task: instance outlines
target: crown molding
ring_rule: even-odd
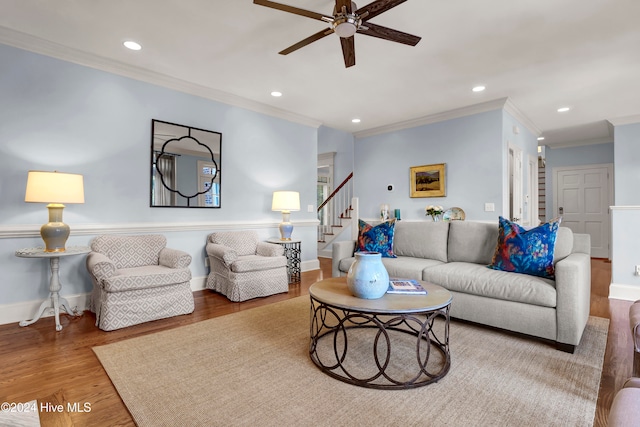
[[[316,128],[322,125],[321,121],[297,114],[215,89],[207,87],[159,73],[141,68],[72,48],[47,40],[0,26],[0,43],[24,50],[107,72],[145,82],[203,98],[242,108],[274,117]]]
[[[129,223],[107,224],[74,224],[71,228],[71,236],[89,236],[108,233],[149,233],[172,232],[202,231],[211,232],[215,231],[278,228],[280,222],[267,221],[237,222],[216,222],[160,223]],[[40,237],[40,231],[41,225],[32,224],[0,225],[0,239]],[[295,227],[317,227],[319,220],[291,221]]]
[[[541,144],[550,149],[569,148],[580,146],[596,145],[601,144],[609,143],[613,143],[613,137],[604,137],[600,138],[597,138],[586,140],[571,141],[559,143],[555,143],[547,145],[548,144]]]
[[[531,132],[535,137],[539,136],[542,132],[542,130],[536,126],[534,122],[524,115],[515,105],[510,98],[506,98],[506,101],[504,105],[504,110],[510,114]]]
[[[640,123],[640,115],[630,115],[632,116],[628,116],[610,119],[607,120],[611,125],[616,126],[618,126],[630,124],[636,124]]]
[[[494,100],[434,114],[396,123],[357,132],[353,134],[355,138],[361,138],[407,129],[448,120],[477,114],[504,108],[509,98],[503,98]]]

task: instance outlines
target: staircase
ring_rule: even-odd
[[[353,173],[351,173],[327,198],[317,209],[319,220],[317,242],[318,240],[318,254],[321,254],[331,243],[338,236],[350,225],[354,222],[357,217],[357,199],[353,198]]]

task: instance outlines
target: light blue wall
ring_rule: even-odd
[[[47,222],[47,212],[44,204],[24,203],[27,170],[56,170],[84,174],[85,204],[66,206],[64,219],[73,229],[69,244],[88,244],[92,236],[73,236],[74,225],[91,224],[97,227],[126,224],[211,222],[212,232],[217,225],[275,223],[280,222],[281,214],[270,210],[273,190],[292,190],[300,192],[302,206],[315,205],[315,176],[318,138],[317,129],[127,78],[6,46],[0,44],[0,231]],[[155,119],[222,132],[221,197],[222,209],[149,208],[151,119]],[[20,248],[41,245],[41,239],[34,237],[0,238],[0,270],[4,273],[0,285],[0,304],[43,299],[47,297],[47,266],[44,261],[15,258],[14,251]],[[205,232],[166,232],[170,246],[186,250],[193,256],[192,271],[194,276],[205,276],[204,257]],[[70,257],[61,261],[63,294],[87,293],[91,288],[81,257]],[[296,227],[293,236],[303,240],[302,260],[316,260],[316,227]],[[303,210],[291,214],[291,221],[315,221],[317,214]],[[266,226],[258,231],[262,238],[278,236],[277,228]]]
[[[334,174],[333,178],[335,186],[339,185],[354,169],[353,159],[354,153],[354,139],[353,134],[323,126],[318,129],[318,153],[320,154],[332,152],[336,153],[334,160]]]
[[[553,202],[554,192],[554,183],[553,168],[600,164],[607,164],[614,163],[614,143],[599,144],[560,148],[545,147],[545,173],[546,191],[545,195],[546,215],[547,221],[556,216],[554,210]]]
[[[622,125],[614,127],[615,152],[615,204],[619,206],[640,205],[640,123],[634,124]]]
[[[354,161],[355,196],[360,198],[360,217],[378,220],[380,204],[388,203],[392,211],[397,208],[401,209],[403,220],[425,220],[425,206],[432,204],[442,205],[445,209],[460,206],[466,213],[467,219],[496,221],[503,209],[503,169],[504,159],[503,136],[503,110],[495,110],[474,115],[368,137],[356,139]],[[436,198],[410,198],[410,166],[446,163],[446,197]],[[495,203],[496,212],[484,212],[484,202]],[[387,184],[394,184],[394,192],[387,192]]]

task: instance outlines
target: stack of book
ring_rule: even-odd
[[[391,279],[388,288],[387,293],[394,294],[417,295],[426,295],[427,291],[415,280],[411,279]]]

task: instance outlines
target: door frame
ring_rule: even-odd
[[[558,208],[558,172],[575,171],[589,169],[606,168],[607,170],[607,208],[607,218],[608,224],[604,224],[608,229],[607,243],[608,249],[608,254],[607,258],[611,261],[611,243],[612,235],[611,212],[611,207],[614,203],[614,163],[606,163],[604,164],[593,164],[585,165],[567,166],[553,167],[552,170],[553,188],[552,215],[550,215],[552,218],[557,216]],[[548,210],[546,215],[549,216]]]

